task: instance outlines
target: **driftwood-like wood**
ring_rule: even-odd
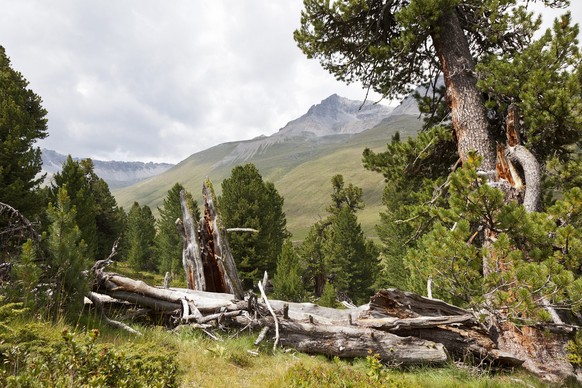
[[[228,246],[221,220],[214,204],[215,198],[210,181],[203,183],[204,211],[203,216],[199,223],[195,222],[187,203],[185,190],[181,190],[180,197],[182,216],[183,220],[177,220],[176,225],[183,241],[183,264],[189,289],[212,292],[234,294],[237,299],[242,300],[244,296],[242,287],[232,255]]]
[[[572,369],[565,366],[567,362],[562,359],[552,359],[550,354],[560,354],[560,343],[537,328],[503,326],[503,331],[499,332],[485,330],[469,311],[436,299],[428,299],[413,293],[392,289],[382,290],[372,297],[369,304],[357,308],[340,310],[322,307],[309,303],[292,303],[284,301],[270,300],[272,315],[266,305],[253,296],[242,301],[231,294],[172,288],[167,289],[155,287],[120,275],[103,271],[104,263],[94,266],[95,276],[93,291],[106,295],[141,309],[141,314],[145,308],[155,314],[170,317],[168,324],[188,324],[193,328],[202,328],[209,335],[212,326],[232,326],[241,329],[261,330],[266,337],[275,335],[275,317],[279,325],[279,345],[293,347],[300,351],[343,357],[366,357],[369,350],[378,354],[383,362],[407,365],[412,364],[442,363],[448,356],[463,360],[471,359],[492,362],[498,365],[515,367],[522,364],[533,372],[557,378],[572,375]],[[532,356],[533,352],[543,355],[544,363],[536,362]],[[543,349],[536,347],[545,342],[547,347]]]
[[[290,346],[302,352],[322,354],[341,357],[365,357],[371,353],[378,355],[385,362],[407,365],[416,364],[433,364],[446,362],[447,357],[444,347],[440,344],[414,337],[403,337],[373,329],[351,326],[321,325],[288,321],[283,320],[281,324],[281,345]]]
[[[183,254],[182,261],[189,289],[198,290],[206,290],[206,280],[200,252],[201,252],[197,227],[187,203],[185,191],[181,190],[180,195],[180,199],[183,221],[177,219],[176,225],[183,241]]]
[[[524,174],[526,187],[523,202],[523,204],[527,211],[531,212],[540,210],[541,202],[541,175],[539,163],[533,154],[522,145],[517,145],[513,147],[509,147],[506,151],[507,158],[513,162],[518,164],[522,167]]]
[[[447,303],[438,299],[430,299],[411,292],[407,292],[396,289],[383,289],[370,298],[370,309],[372,315],[389,316],[401,318],[412,318],[422,316],[438,317],[445,316],[463,316],[472,314],[469,311]]]
[[[92,303],[104,322],[113,327],[127,331],[132,334],[138,335],[142,335],[140,332],[125,324],[121,322],[108,318],[104,311],[102,302],[101,301],[101,296],[93,292],[88,292],[87,297]]]
[[[12,235],[10,236],[20,235],[24,238],[29,238],[36,242],[41,242],[41,235],[36,230],[32,223],[18,210],[6,203],[0,202],[0,216],[4,218],[7,224],[3,225],[3,229],[0,229],[0,237],[5,234]]]

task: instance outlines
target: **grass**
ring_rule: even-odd
[[[103,325],[98,317],[87,313],[73,323],[63,320],[53,323],[28,319],[23,315],[10,321],[10,334],[0,332],[0,357],[3,361],[0,372],[14,373],[14,365],[10,365],[10,349],[14,346],[22,347],[28,343],[27,353],[21,353],[21,357],[47,348],[58,349],[53,345],[63,339],[61,333],[65,330],[75,333],[81,344],[84,333],[92,333],[96,328],[100,334],[97,339],[98,349],[109,349],[119,355],[139,355],[145,361],[162,354],[170,355],[179,372],[179,384],[183,387],[391,387],[542,387],[547,386],[536,378],[522,371],[493,373],[451,363],[442,367],[388,368],[381,365],[375,357],[348,360],[303,354],[290,349],[278,349],[273,351],[271,342],[265,341],[258,346],[254,345],[257,333],[233,331],[213,330],[214,336],[220,340],[212,339],[202,331],[185,326],[173,331],[153,326],[133,326],[144,335],[137,336]],[[104,366],[105,370],[116,371],[115,367]],[[21,373],[27,371],[21,367]]]

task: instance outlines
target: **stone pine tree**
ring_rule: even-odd
[[[76,207],[75,223],[80,229],[82,238],[87,246],[87,255],[95,259],[97,252],[97,235],[96,212],[96,203],[94,193],[90,183],[87,177],[87,172],[79,162],[75,160],[69,155],[64,163],[60,172],[54,175],[52,186],[50,190],[50,198],[52,202],[56,202],[60,188],[66,187],[67,192],[72,206]]]
[[[176,219],[183,219],[180,200],[180,192],[185,188],[177,182],[168,192],[159,211],[159,216],[157,221],[156,250],[160,264],[159,271],[163,274],[167,272],[175,274],[183,272],[182,261],[183,242],[176,227]],[[195,220],[200,218],[200,213],[197,202],[195,201],[190,193],[186,191],[188,204]]]
[[[281,253],[278,257],[276,271],[273,278],[274,294],[276,298],[294,302],[302,302],[305,298],[305,291],[302,278],[303,271],[300,259],[295,250],[291,241],[287,239],[283,245]]]
[[[50,224],[48,232],[47,246],[48,260],[43,279],[51,289],[48,309],[52,317],[56,318],[65,313],[74,313],[81,310],[83,303],[83,296],[87,290],[87,281],[82,271],[87,270],[86,245],[82,239],[81,231],[75,223],[76,208],[72,206],[65,186],[58,190],[55,203],[50,203],[47,211]]]
[[[277,258],[281,251],[283,243],[289,234],[286,228],[286,218],[283,209],[283,200],[271,182],[265,182],[256,167],[252,163],[233,168],[230,177],[224,180],[222,184],[222,193],[218,201],[218,206],[226,228],[246,227],[256,229],[259,233],[229,233],[229,244],[241,278],[245,287],[250,288],[261,278],[264,271],[274,274]]]
[[[75,160],[69,155],[62,168],[61,172],[55,174],[49,196],[54,201],[59,189],[66,186],[72,204],[77,208],[76,223],[80,228],[83,239],[87,245],[87,255],[94,260],[102,259],[109,256],[114,244],[120,237],[124,228],[125,217],[122,209],[118,207],[117,203],[110,191],[107,183],[94,172],[94,165],[91,159]]]
[[[40,149],[34,145],[36,141],[44,138],[48,135],[47,128],[46,110],[42,106],[42,99],[28,87],[28,83],[21,73],[12,68],[10,60],[2,46],[0,46],[0,202],[8,205],[15,209],[30,221],[35,222],[41,217],[46,206],[46,198],[40,189],[41,184],[45,177],[40,175],[42,163]],[[20,248],[25,239],[14,239],[14,233],[0,233],[0,261],[13,261],[18,260]],[[0,231],[14,231],[10,218],[5,214],[0,214]]]
[[[350,1],[305,0],[301,18],[301,26],[294,34],[299,46],[307,56],[319,59],[322,65],[339,79],[347,82],[358,81],[390,98],[407,93],[412,85],[425,84],[443,74],[446,88],[446,98],[460,158],[465,162],[473,149],[482,157],[481,169],[494,172],[496,164],[495,136],[490,127],[483,93],[478,87],[476,64],[485,57],[501,53],[511,57],[528,43],[539,24],[526,9],[528,1],[513,0],[500,2],[496,0],[394,0]],[[543,3],[554,6],[565,6],[569,2],[557,0]]]
[[[355,302],[359,304],[367,302],[373,292],[372,288],[378,272],[378,253],[373,243],[367,240],[364,235],[355,213],[348,207],[343,207],[333,219],[327,231],[326,240],[324,247],[326,266],[329,280],[333,283],[336,290],[344,292]]]
[[[28,87],[28,83],[21,73],[13,69],[4,48],[0,45],[0,202],[6,203],[18,210],[28,218],[33,219],[42,211],[45,206],[36,192],[45,177],[40,176],[42,162],[40,149],[34,146],[35,142],[47,136],[47,112],[42,106],[42,99]]]
[[[108,184],[94,172],[94,166],[91,159],[85,159],[80,162],[81,166],[85,172],[85,176],[91,189],[94,200],[94,207],[96,230],[96,252],[94,258],[96,260],[104,259],[109,256],[114,244],[120,239],[125,227],[125,215],[123,210],[118,205],[109,188]]]
[[[159,263],[155,255],[155,238],[156,234],[155,225],[155,219],[148,205],[141,206],[135,201],[128,213],[127,224],[125,236],[126,240],[125,245],[126,243],[127,260],[132,267],[137,270],[141,270],[156,271]]]
[[[327,207],[328,217],[312,226],[300,249],[300,254],[306,266],[305,277],[311,281],[310,287],[317,297],[322,296],[327,283],[332,283],[334,291],[344,293],[358,303],[365,302],[371,293],[371,289],[379,270],[378,263],[378,253],[373,243],[366,240],[360,225],[357,221],[356,211],[363,208],[362,189],[350,183],[346,185],[342,175],[336,175],[331,180],[332,185],[331,204]],[[327,286],[328,294],[332,288]]]

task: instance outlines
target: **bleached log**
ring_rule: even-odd
[[[273,347],[273,350],[275,350],[279,341],[280,336],[279,335],[279,321],[274,311],[269,302],[265,293],[261,282],[258,282],[258,287],[261,293],[263,300],[272,316],[274,321],[275,327],[275,339]],[[267,272],[265,272],[266,276]]]
[[[411,337],[402,337],[389,333],[369,328],[349,326],[321,325],[288,321],[281,321],[281,345],[293,347],[301,352],[323,354],[341,357],[367,357],[370,350],[374,354],[378,354],[382,361],[391,363],[407,365],[428,364],[438,364],[447,361],[447,356],[443,345],[422,339]]]
[[[404,318],[402,319],[394,317],[380,318],[365,318],[354,321],[353,324],[358,326],[374,328],[389,331],[431,328],[443,325],[464,324],[475,325],[475,317],[471,314],[465,314],[467,315],[447,316],[440,316],[434,317],[428,316],[412,318]]]
[[[171,288],[167,289],[150,286],[142,281],[139,281],[115,274],[100,272],[96,276],[96,280],[97,284],[95,290],[108,295],[116,299],[127,301],[142,306],[151,308],[157,312],[170,314],[178,310],[182,309],[182,299],[196,307],[199,312],[216,312],[225,307],[228,311],[240,309],[240,305],[246,305],[246,302],[236,302],[232,294],[223,294],[201,291]]]
[[[438,299],[432,299],[426,298],[414,293],[402,291],[397,289],[383,289],[370,298],[370,311],[373,313],[395,317],[406,318],[422,316],[445,316],[464,315],[471,314],[469,311],[447,303]]]
[[[539,163],[533,154],[522,145],[517,145],[513,147],[509,147],[506,151],[506,155],[512,162],[517,163],[522,167],[525,177],[525,183],[526,187],[523,202],[524,206],[528,212],[532,212],[539,211],[541,204],[541,171]]]

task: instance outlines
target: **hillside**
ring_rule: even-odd
[[[397,130],[405,137],[416,133],[421,124],[414,109],[409,107],[392,109],[376,105],[365,106],[367,112],[358,117],[357,110],[361,104],[334,95],[311,108],[308,113],[293,121],[272,136],[243,141],[222,144],[192,155],[169,170],[157,176],[114,192],[119,204],[128,209],[134,201],[151,206],[153,210],[160,206],[168,190],[178,181],[199,200],[202,183],[206,177],[210,177],[219,193],[222,180],[229,176],[232,168],[237,165],[247,163],[255,164],[265,179],[274,183],[278,191],[285,199],[285,209],[289,229],[296,239],[303,239],[310,225],[325,215],[325,208],[328,202],[331,189],[330,178],[336,174],[342,174],[347,182],[363,188],[366,207],[359,215],[364,231],[372,237],[375,233],[374,226],[379,220],[383,182],[383,176],[364,169],[361,162],[362,152],[367,147],[378,151],[383,149]]]

